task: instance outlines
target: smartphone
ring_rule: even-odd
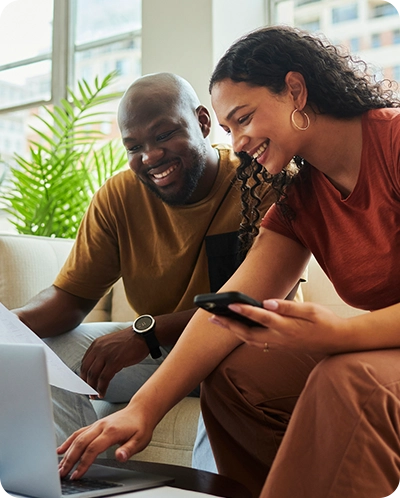
[[[234,319],[248,326],[261,326],[260,324],[229,309],[227,305],[237,303],[246,304],[258,307],[263,307],[262,303],[240,292],[234,291],[230,292],[214,293],[200,294],[195,296],[194,301],[195,305],[204,309],[212,314],[224,316]]]

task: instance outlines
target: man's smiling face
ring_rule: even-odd
[[[174,205],[188,204],[205,170],[206,162],[206,149],[205,140],[196,114],[190,106],[168,94],[164,94],[147,88],[134,91],[124,97],[119,110],[119,124],[122,138],[128,157],[129,167],[146,186],[167,204]]]

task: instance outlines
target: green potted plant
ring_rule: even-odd
[[[29,160],[15,153],[16,166],[10,168],[10,178],[0,186],[0,195],[4,204],[4,209],[10,216],[9,220],[16,228],[18,233],[54,237],[75,238],[80,222],[93,194],[107,178],[126,166],[126,152],[119,140],[109,140],[101,130],[101,126],[106,120],[106,115],[110,113],[96,109],[100,105],[120,96],[114,93],[105,93],[117,75],[114,71],[100,81],[97,77],[91,87],[84,79],[78,83],[79,93],[68,89],[69,99],[62,101],[60,106],[55,106],[52,110],[45,105],[46,119],[37,115],[45,131],[41,131],[35,126],[31,127],[38,137],[29,141]]]

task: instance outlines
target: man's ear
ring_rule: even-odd
[[[205,138],[210,134],[211,128],[211,118],[208,109],[202,105],[200,105],[196,110],[197,115],[199,124],[204,138]]]
[[[293,99],[296,108],[300,110],[304,109],[307,103],[308,93],[307,87],[304,79],[303,75],[298,72],[291,71],[286,74],[285,80],[287,87],[288,91],[291,95]]]

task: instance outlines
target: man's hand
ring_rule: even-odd
[[[144,340],[132,331],[132,326],[128,328],[100,337],[93,342],[86,352],[82,361],[81,372],[81,377],[98,392],[100,398],[104,397],[111,380],[119,371],[126,367],[137,364],[146,358],[149,353],[149,350]]]

